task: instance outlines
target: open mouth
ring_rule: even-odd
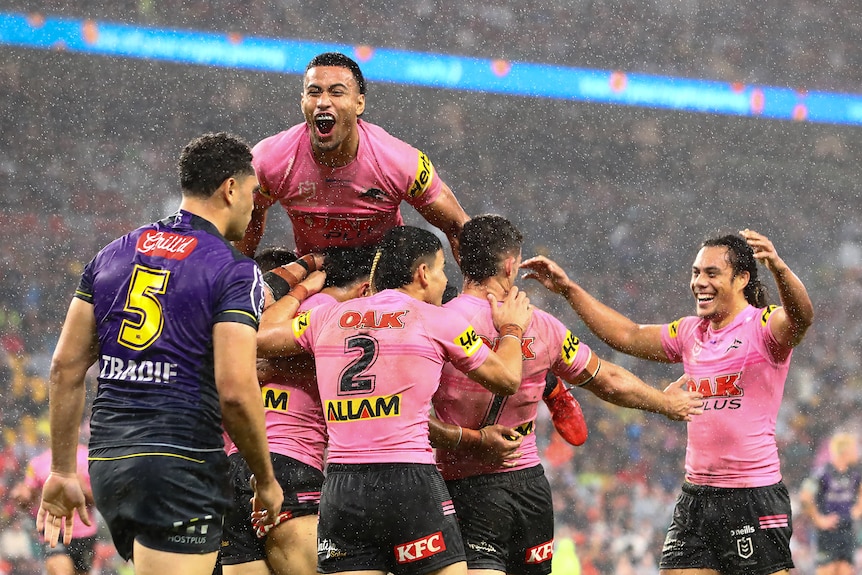
[[[712,302],[714,300],[714,296],[713,295],[703,294],[698,294],[696,297],[698,303],[700,304],[704,304]]]
[[[325,135],[330,133],[333,129],[335,125],[335,119],[333,115],[326,113],[316,116],[314,121],[316,127],[321,134]]]

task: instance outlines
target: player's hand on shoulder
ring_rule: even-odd
[[[664,389],[664,394],[667,401],[667,409],[665,414],[670,420],[683,421],[691,421],[692,416],[703,414],[703,395],[696,390],[693,379],[688,375],[684,374]]]
[[[526,330],[532,317],[533,311],[533,307],[525,293],[514,286],[503,299],[499,306],[495,295],[489,293],[487,297],[491,307],[493,320],[495,328],[499,330],[503,326],[509,324],[514,324],[520,327],[522,331]]]

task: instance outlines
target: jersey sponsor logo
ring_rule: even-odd
[[[531,420],[520,425],[514,428],[520,435],[524,436],[528,435],[532,433],[534,429],[534,421]]]
[[[535,337],[524,337],[521,342],[521,348],[522,358],[525,360],[531,360],[536,358],[536,355],[532,347],[535,341]],[[479,336],[485,344],[494,351],[497,352],[501,338],[494,338],[493,340],[483,335]]]
[[[453,341],[459,346],[460,346],[468,357],[473,355],[481,346],[483,342],[475,330],[472,326],[468,326],[467,329],[456,337]]]
[[[345,422],[393,417],[400,417],[400,411],[401,393],[396,395],[334,400],[326,400],[325,405],[326,419],[330,422]]]
[[[553,553],[553,540],[552,540],[526,550],[525,563],[528,564],[538,564],[552,559]]]
[[[312,310],[310,309],[300,314],[292,320],[292,325],[293,333],[295,338],[299,339],[310,324],[310,315]]]
[[[195,248],[198,242],[197,238],[163,231],[147,230],[137,239],[136,250],[141,253],[150,256],[161,257],[176,260],[182,260],[189,256]]]
[[[572,365],[578,353],[580,342],[578,338],[572,334],[570,330],[567,330],[566,335],[562,344],[561,353],[562,358],[567,365]]]
[[[760,317],[761,321],[761,325],[764,327],[767,325],[769,317],[778,306],[776,305],[770,305],[763,309]]]
[[[395,557],[397,564],[406,564],[425,559],[446,550],[446,547],[442,532],[438,532],[414,541],[394,546]]]
[[[383,312],[379,314],[375,311],[372,310],[362,313],[355,311],[346,311],[339,319],[339,327],[344,328],[369,329],[402,329],[405,327],[402,319],[408,312],[404,310],[392,312]]]
[[[417,198],[423,195],[430,185],[433,179],[434,173],[434,169],[429,157],[419,150],[418,155],[417,169],[414,181],[407,194],[412,198]]]
[[[261,388],[261,393],[265,409],[283,412],[287,412],[290,398],[290,391],[269,386],[265,386]]]
[[[339,547],[331,540],[327,539],[323,539],[318,542],[317,552],[319,557],[328,558],[344,558],[348,556],[347,552]]]
[[[687,386],[690,391],[696,391],[702,394],[704,398],[721,397],[731,397],[744,395],[742,388],[737,385],[741,378],[741,371],[736,373],[720,375],[712,377],[705,377],[697,379],[690,379]]]
[[[678,335],[678,331],[681,319],[679,319],[669,324],[668,325],[668,333],[671,338],[676,338]]]
[[[102,355],[100,359],[101,363],[99,378],[128,381],[145,382],[168,383],[177,376],[178,365],[172,363],[146,360],[142,361],[128,360],[108,355]]]

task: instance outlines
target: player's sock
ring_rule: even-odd
[[[556,384],[550,392],[544,396],[544,400],[550,411],[555,428],[564,440],[573,445],[578,446],[583,444],[588,436],[588,429],[583,413],[579,404],[562,380],[549,373],[548,377],[554,379]]]

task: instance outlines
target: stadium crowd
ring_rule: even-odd
[[[794,496],[812,467],[823,460],[822,447],[835,429],[856,429],[862,395],[862,215],[857,208],[862,191],[862,131],[856,128],[684,114],[371,84],[367,118],[424,150],[470,214],[501,212],[526,232],[525,256],[546,252],[600,299],[647,323],[690,313],[684,295],[664,287],[683,285],[689,270],[682,266],[674,279],[661,274],[669,261],[690,261],[696,241],[717,231],[756,228],[770,235],[807,284],[818,318],[793,360],[778,429],[784,478]],[[45,447],[47,364],[81,268],[109,238],[174,211],[176,145],[203,131],[227,129],[254,142],[300,120],[298,77],[4,48],[0,66],[0,173],[6,186],[0,197],[0,237],[3,243],[0,289],[0,574],[40,572],[28,513],[15,507],[8,496],[29,459]],[[822,89],[859,90],[858,21],[847,16],[854,6],[845,0],[817,3],[800,0],[771,7],[746,3],[592,1],[553,9],[538,2],[465,3],[442,16],[440,1],[333,3],[323,18],[318,3],[183,2],[127,1],[112,2],[0,1],[0,8],[162,25],[231,29],[250,34],[335,39],[346,42],[451,52]],[[685,438],[683,426],[652,415],[613,408],[576,390],[590,427],[590,439],[578,449],[561,442],[545,414],[537,428],[555,498],[559,540],[575,542],[583,573],[653,574],[683,469]],[[554,313],[599,351],[657,386],[677,377],[670,369],[615,354],[590,335],[564,303],[524,284],[540,306]],[[810,525],[797,514],[794,541],[798,573],[812,572]],[[275,217],[263,243],[282,243],[289,225]],[[106,559],[103,573],[126,567]]]

